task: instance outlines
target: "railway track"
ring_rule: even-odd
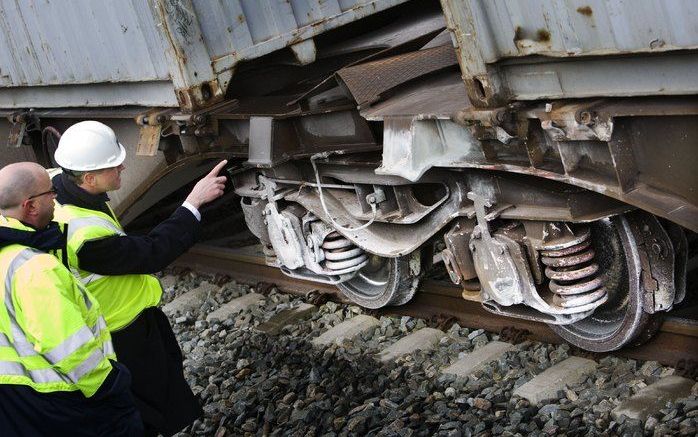
[[[478,302],[475,294],[463,294],[462,288],[440,281],[424,280],[414,299],[409,304],[398,307],[391,307],[375,311],[375,315],[407,315],[433,321],[436,325],[456,321],[461,326],[501,333],[505,337],[518,341],[528,339],[554,344],[565,342],[542,323],[497,316],[484,310]],[[347,302],[335,287],[288,277],[278,269],[265,265],[264,259],[254,246],[232,249],[209,245],[197,245],[178,260],[177,265],[199,272],[226,274],[240,282],[251,284],[266,283],[273,284],[283,291],[298,295],[318,294],[339,302]],[[695,378],[698,358],[698,321],[695,308],[687,308],[673,314],[663,320],[652,340],[642,345],[613,352],[613,355],[641,360],[653,360],[665,365],[674,367],[681,373]],[[601,358],[609,354],[594,354],[579,350],[576,354]]]

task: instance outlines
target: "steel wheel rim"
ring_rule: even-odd
[[[391,263],[390,259],[374,255],[370,255],[368,264],[359,271],[355,277],[341,284],[344,291],[348,291],[364,299],[376,299],[385,295],[387,286],[389,285],[391,272]]]

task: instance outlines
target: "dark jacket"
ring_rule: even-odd
[[[131,388],[138,408],[141,414],[147,435],[172,435],[188,425],[204,413],[183,376],[181,351],[168,320],[159,308],[147,308],[136,319],[123,329],[112,333],[112,339],[117,359],[128,367],[133,377]],[[161,270],[190,248],[198,239],[200,223],[188,209],[180,206],[172,215],[144,236],[114,236],[86,242],[78,252],[80,269],[103,275],[138,274],[154,273]],[[112,214],[106,203],[109,199],[105,194],[93,195],[81,189],[61,174],[53,178],[58,202]],[[117,290],[124,293],[129,290]]]
[[[199,239],[200,223],[187,208],[178,207],[170,217],[151,230],[146,236],[114,236],[86,242],[77,253],[81,269],[102,275],[145,274],[151,274],[162,270],[190,248]],[[69,204],[106,213],[112,215],[106,203],[109,199],[106,194],[94,195],[83,190],[67,179],[62,173],[53,178],[53,184],[57,192],[57,201],[61,204]]]
[[[4,436],[69,436],[139,436],[143,434],[143,426],[139,412],[135,408],[134,401],[129,389],[131,378],[129,371],[124,365],[112,361],[112,370],[93,397],[87,398],[80,392],[63,392],[41,393],[28,386],[7,384],[0,384],[0,434]],[[33,232],[0,227],[0,247],[12,244],[22,244],[47,253],[65,249],[65,238],[57,224],[52,222],[46,229]]]

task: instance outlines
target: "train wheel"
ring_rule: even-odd
[[[395,258],[388,258],[371,255],[368,264],[361,269],[353,279],[337,284],[342,293],[353,302],[363,307],[375,309],[390,305],[401,305],[406,303],[414,296],[418,283],[418,278],[411,273],[409,262],[410,257],[406,256]]]
[[[599,307],[588,317],[575,323],[567,325],[549,325],[553,331],[572,344],[589,351],[604,352],[616,350],[627,345],[636,345],[650,338],[659,326],[659,317],[644,312],[642,306],[642,290],[639,277],[640,265],[636,241],[626,217],[620,216],[593,223],[591,227],[593,246],[597,254],[595,259],[604,275],[605,286],[608,292],[608,301]]]

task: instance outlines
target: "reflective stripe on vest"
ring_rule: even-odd
[[[80,217],[71,219],[69,222],[67,238],[69,240],[73,237],[76,232],[82,228],[89,226],[94,226],[107,228],[120,235],[126,235],[122,229],[118,227],[112,222],[103,218],[94,216],[88,217]]]
[[[81,229],[90,226],[94,226],[106,228],[119,235],[126,235],[122,229],[116,226],[110,221],[100,217],[82,217],[71,219],[68,228],[67,239],[69,242],[76,232]],[[71,272],[86,286],[97,280],[105,277],[106,276],[95,273],[90,273],[88,276],[82,277],[82,272],[77,268],[71,265],[70,268]]]
[[[28,370],[21,362],[7,361],[0,361],[0,375],[7,375],[26,376],[36,383],[67,382],[75,384],[80,378],[99,365],[105,357],[113,353],[113,346],[110,341],[104,341],[103,346],[104,351],[97,349],[72,371],[65,375],[58,372],[51,368]],[[30,248],[26,248],[19,252],[11,262],[7,271],[5,281],[5,304],[9,319],[13,342],[4,333],[0,339],[0,346],[8,346],[13,348],[21,358],[39,355],[29,341],[17,322],[16,317],[16,312],[12,298],[12,283],[14,275],[19,268],[33,257],[43,253]],[[102,316],[99,316],[93,328],[83,327],[50,351],[42,355],[48,363],[55,364],[67,357],[93,338],[99,338],[102,331],[106,329],[106,324]],[[92,305],[87,293],[80,286],[79,289],[88,310]]]
[[[97,349],[92,352],[92,354],[70,372],[67,375],[70,380],[75,383],[83,376],[95,368],[104,360],[105,356],[100,349]]]
[[[90,341],[94,336],[93,332],[86,326],[84,326],[53,349],[43,354],[47,359],[49,361],[53,363],[59,362],[70,355],[78,349],[84,344]]]
[[[71,382],[68,378],[63,376],[51,368],[32,370],[27,370],[20,362],[4,361],[0,361],[0,375],[26,376],[36,383],[70,382]]]
[[[66,234],[69,269],[74,276],[83,284],[99,303],[110,331],[116,331],[123,328],[133,321],[144,309],[155,306],[161,301],[162,289],[157,278],[151,275],[143,274],[103,275],[81,269],[78,253],[86,242],[113,236],[125,236],[123,229],[115,218],[103,212],[67,204],[57,206],[57,220],[67,224]]]

